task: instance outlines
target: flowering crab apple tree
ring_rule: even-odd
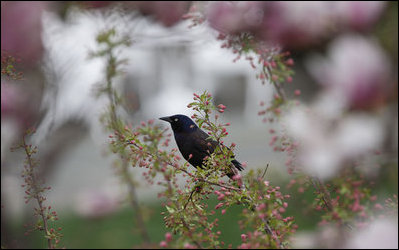
[[[211,138],[220,142],[222,146],[207,158],[204,169],[193,170],[187,163],[182,164],[177,149],[170,151],[165,150],[170,140],[171,133],[157,125],[151,120],[132,130],[127,126],[122,135],[117,136],[124,140],[113,140],[112,145],[116,148],[127,148],[127,152],[131,165],[148,169],[143,175],[150,184],[154,184],[154,178],[159,175],[163,177],[157,184],[163,186],[165,190],[158,194],[165,199],[164,204],[166,209],[163,213],[166,227],[170,229],[173,234],[168,233],[159,245],[163,247],[194,248],[215,247],[227,247],[229,242],[220,241],[219,237],[222,232],[217,228],[219,218],[210,221],[209,217],[218,213],[222,217],[232,205],[239,205],[243,207],[241,215],[240,226],[243,231],[241,247],[285,247],[289,242],[289,236],[295,229],[293,218],[284,214],[289,196],[281,193],[279,187],[272,186],[265,178],[261,171],[251,171],[244,177],[238,174],[231,179],[226,180],[224,169],[230,165],[230,158],[235,147],[234,143],[226,147],[223,140],[228,134],[226,127],[230,124],[220,124],[219,115],[224,111],[225,105],[215,106],[212,102],[212,96],[205,92],[200,95],[194,94],[194,101],[188,105],[198,112],[193,115],[198,125],[207,131]],[[206,200],[215,195],[220,202],[214,207],[208,207]],[[186,183],[183,187],[177,184],[178,178],[186,178]]]
[[[264,174],[252,170],[244,177],[238,174],[226,181],[225,174],[225,169],[231,165],[230,160],[236,144],[225,145],[224,140],[228,135],[227,127],[231,124],[220,122],[220,117],[227,107],[222,104],[214,105],[211,93],[194,94],[194,102],[187,105],[196,112],[192,117],[201,128],[208,132],[209,136],[221,145],[205,161],[206,168],[193,170],[187,163],[182,163],[176,148],[168,152],[167,147],[171,139],[171,133],[166,129],[160,127],[152,120],[145,122],[135,128],[121,120],[116,111],[120,100],[113,88],[113,80],[119,71],[119,66],[125,61],[113,57],[113,49],[129,44],[123,40],[115,40],[115,29],[99,34],[97,41],[106,44],[106,49],[91,53],[94,56],[104,56],[109,59],[106,72],[106,87],[100,88],[100,93],[106,94],[110,100],[110,108],[104,115],[102,120],[113,133],[110,137],[112,151],[119,154],[122,162],[120,172],[130,189],[134,187],[133,181],[125,168],[130,166],[148,169],[142,174],[149,184],[155,184],[154,178],[162,177],[156,184],[165,188],[158,196],[164,198],[165,211],[163,212],[166,227],[170,229],[173,234],[168,233],[159,245],[163,247],[195,248],[214,247],[227,247],[230,243],[219,240],[221,232],[218,228],[218,218],[211,221],[210,217],[220,211],[220,216],[224,215],[230,206],[237,205],[242,206],[242,219],[239,224],[243,231],[242,238],[242,247],[285,247],[289,244],[290,234],[296,230],[292,217],[284,215],[289,195],[282,194],[279,187],[275,187],[265,180]],[[206,200],[215,195],[220,202],[214,208],[208,207]],[[177,178],[185,178],[187,183],[183,186],[178,186]]]

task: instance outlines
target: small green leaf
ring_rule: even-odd
[[[168,212],[172,214],[175,213],[175,209],[172,208],[168,206],[165,206]]]

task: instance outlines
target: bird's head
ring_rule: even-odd
[[[184,115],[183,115],[180,114],[171,116],[165,117],[158,118],[165,121],[166,121],[170,123],[174,132],[192,132],[199,128],[198,127],[190,118]]]

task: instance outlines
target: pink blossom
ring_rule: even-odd
[[[226,109],[228,107],[224,106],[226,105],[220,104],[219,103],[218,108],[222,109]]]
[[[259,27],[263,18],[263,11],[261,7],[259,2],[231,2],[221,1],[219,2],[214,2],[210,4],[207,10],[207,18],[211,26],[217,30],[226,33],[235,33],[237,32],[253,30]]]
[[[167,242],[163,241],[161,241],[159,245],[160,245],[160,247],[166,248],[168,246]]]
[[[383,1],[338,1],[334,3],[333,13],[335,18],[343,27],[347,27],[358,30],[369,30],[376,22],[385,8],[387,3]]]
[[[286,64],[288,66],[293,66],[294,64],[294,60],[292,58],[288,58],[290,59],[287,59]]]
[[[278,43],[284,46],[293,48],[304,47],[319,43],[331,36],[349,28],[359,30],[369,29],[379,18],[386,4],[383,2],[354,2],[350,1],[342,2],[331,2],[315,1],[311,2],[291,1],[268,1],[264,2],[216,2],[209,5],[207,12],[207,18],[211,26],[222,33],[229,34],[234,34],[245,31],[251,32],[261,39],[271,42]]]
[[[301,144],[298,147],[298,154],[296,158],[297,164],[302,165],[304,170],[310,174],[315,175],[321,178],[331,178],[336,174],[344,162],[365,154],[376,148],[380,147],[383,137],[383,129],[382,122],[376,117],[364,114],[353,114],[349,116],[341,117],[342,110],[336,105],[342,105],[342,103],[338,103],[332,98],[326,101],[321,99],[309,108],[293,108],[284,121],[288,134]]]
[[[250,249],[251,248],[251,244],[247,243],[243,243],[237,248],[244,249]]]
[[[41,58],[43,51],[43,47],[41,38],[42,28],[42,24],[41,19],[43,11],[48,8],[49,2],[39,1],[32,2],[16,1],[3,1],[1,4],[1,50],[6,51],[15,56],[21,59],[23,64],[27,66],[34,66]]]
[[[260,211],[266,207],[267,206],[263,203],[259,205],[255,208],[257,209],[255,210]]]
[[[232,179],[235,180],[241,180],[242,176],[239,174],[237,174],[233,176]]]
[[[172,240],[172,234],[169,232],[168,231],[165,235],[165,238],[167,242],[173,241]]]
[[[35,118],[38,112],[37,97],[34,93],[27,91],[27,88],[16,84],[12,84],[2,80],[1,85],[1,117],[2,121],[5,119],[10,118],[17,122],[18,129],[22,131],[27,127],[31,126],[32,122]]]
[[[331,20],[329,20],[330,4],[326,2],[317,1],[311,2],[274,1],[270,2],[263,2],[264,17],[259,32],[261,37],[267,40],[279,43],[288,47],[301,47],[316,43],[327,35],[331,24]]]
[[[184,246],[184,248],[189,249],[195,249],[195,246],[190,244],[191,243],[185,243]]]
[[[347,35],[338,38],[330,45],[328,58],[323,58],[319,56],[314,56],[309,59],[307,65],[310,72],[319,83],[336,96],[342,96],[341,101],[350,108],[362,109],[371,108],[381,103],[388,94],[390,69],[389,60],[382,48],[374,41],[357,35]]]
[[[277,81],[278,80],[278,76],[276,75],[272,75],[272,78],[271,76],[272,81]],[[277,99],[277,98],[276,97],[276,99]]]
[[[358,200],[356,200],[352,207],[352,211],[355,212],[364,210],[362,209],[364,208],[360,205]]]
[[[241,238],[243,242],[245,242],[247,238],[247,235],[245,234],[241,234]]]
[[[218,203],[215,207],[215,209],[218,209],[224,205],[224,203],[220,202],[222,203]]]

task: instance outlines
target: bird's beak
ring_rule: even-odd
[[[158,119],[163,120],[167,122],[171,123],[172,121],[170,117],[162,117]]]

